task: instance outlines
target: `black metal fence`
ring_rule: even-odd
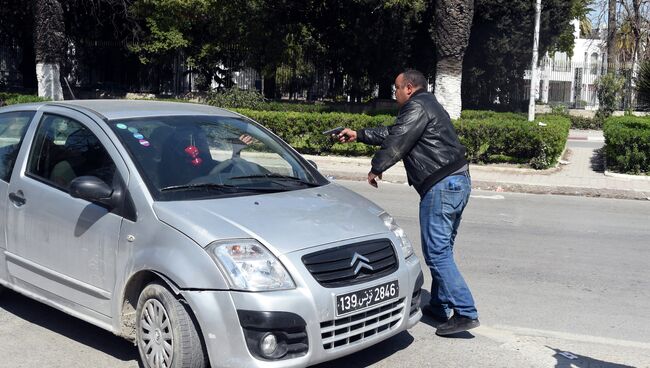
[[[150,64],[142,64],[125,43],[106,41],[81,41],[68,46],[67,56],[62,65],[62,73],[64,93],[68,95],[73,94],[77,97],[121,96],[128,92],[170,95],[182,95],[194,92],[205,92],[198,90],[207,85],[212,89],[226,88],[235,85],[242,89],[263,91],[270,87],[264,85],[270,83],[275,96],[289,99],[314,100],[325,97],[330,97],[337,93],[345,93],[345,76],[338,76],[324,68],[319,68],[307,58],[276,67],[274,76],[264,78],[256,68],[240,60],[246,60],[246,50],[226,53],[234,56],[233,59],[225,59],[216,67],[221,71],[215,80],[205,82],[200,74],[187,65],[185,56],[180,52]],[[0,85],[5,89],[16,89],[35,88],[23,84],[25,77],[18,66],[23,60],[24,49],[17,45],[0,45]],[[34,60],[25,60],[32,65],[24,69],[31,73],[35,68]],[[335,91],[334,85],[343,86]]]

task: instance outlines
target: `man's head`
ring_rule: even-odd
[[[413,94],[421,89],[427,89],[427,80],[421,72],[413,69],[408,69],[398,75],[395,81],[395,96],[399,107],[402,107],[409,99]]]

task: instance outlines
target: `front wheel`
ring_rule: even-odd
[[[144,367],[149,368],[205,368],[208,364],[208,360],[204,350],[197,326],[189,312],[188,308],[184,305],[164,286],[157,281],[146,286],[140,295],[136,312],[137,330],[137,343],[140,357]]]

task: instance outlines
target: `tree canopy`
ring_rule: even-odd
[[[435,33],[436,23],[434,14],[437,1],[429,0],[95,0],[54,0],[62,4],[67,39],[76,44],[82,53],[84,43],[93,40],[110,40],[124,45],[125,53],[131,53],[146,65],[167,65],[178,59],[202,76],[200,88],[207,89],[212,79],[228,84],[230,67],[245,66],[255,68],[265,80],[271,81],[287,67],[293,75],[310,81],[316,78],[327,79],[333,96],[346,94],[357,100],[367,97],[379,86],[379,97],[390,98],[392,82],[397,72],[407,67],[420,69],[433,80],[437,61]],[[463,104],[470,106],[485,106],[497,101],[504,104],[512,103],[515,90],[521,86],[524,70],[529,69],[534,13],[532,0],[476,0],[474,20],[463,66]],[[569,51],[573,46],[571,20],[584,14],[590,0],[544,0],[543,5],[540,51],[553,50]],[[23,45],[33,42],[33,5],[35,1],[1,0],[0,13],[0,42],[6,43],[8,38]]]

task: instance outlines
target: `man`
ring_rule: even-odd
[[[419,216],[420,220],[422,247],[425,260],[432,273],[431,299],[429,305],[423,307],[423,312],[439,322],[436,334],[443,336],[465,331],[480,326],[478,315],[472,295],[456,265],[453,256],[453,248],[462,213],[469,199],[471,188],[471,181],[465,156],[465,147],[460,143],[449,116],[433,95],[426,90],[427,79],[417,70],[407,70],[397,76],[395,83],[395,94],[399,109],[395,123],[388,127],[368,128],[357,131],[346,128],[338,136],[340,142],[359,142],[381,146],[372,159],[367,179],[370,185],[377,187],[377,179],[381,179],[382,173],[403,158],[409,184],[417,190],[421,197]]]

